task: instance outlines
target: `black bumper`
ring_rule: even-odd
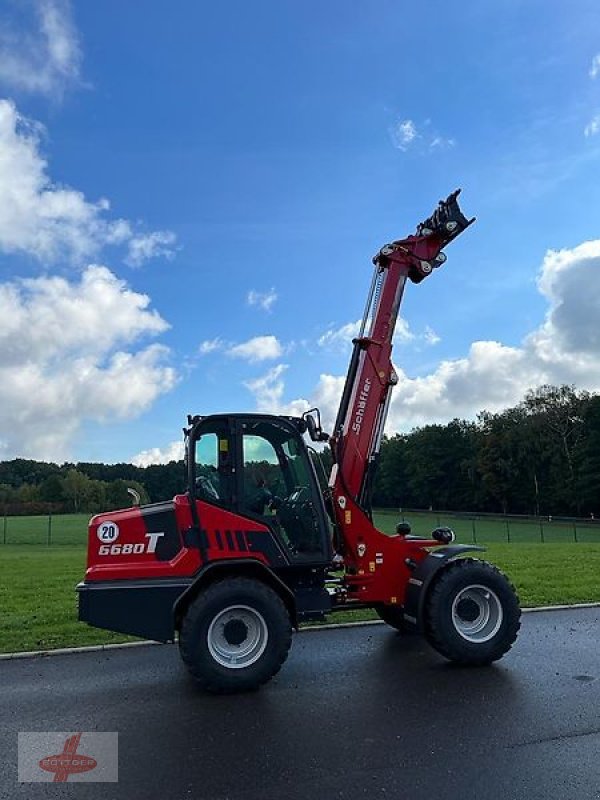
[[[77,585],[79,601],[79,619],[95,627],[163,642],[173,641],[175,633],[174,605],[181,594],[191,585],[191,579],[169,579],[138,580],[137,581],[83,582]]]

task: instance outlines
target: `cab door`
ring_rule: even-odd
[[[195,441],[195,496],[197,500],[224,508],[233,510],[235,498],[234,492],[232,448],[231,444],[232,436],[229,421],[225,418],[209,419],[203,424]]]
[[[257,418],[248,417],[237,420],[236,440],[237,446],[236,492],[238,513],[267,524],[285,551],[291,563],[312,564],[329,564],[332,557],[331,538],[320,489],[304,443],[298,431],[285,420],[273,417]]]

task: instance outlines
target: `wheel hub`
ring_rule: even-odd
[[[245,623],[240,619],[232,619],[225,624],[223,630],[223,634],[227,642],[232,645],[240,645],[248,637],[248,629]]]
[[[474,622],[479,615],[480,611],[479,605],[469,597],[463,597],[457,605],[457,613],[461,619],[470,622]]]
[[[466,641],[477,644],[482,644],[492,639],[498,632],[504,619],[504,615],[501,602],[495,592],[483,585],[471,585],[460,590],[453,600],[451,612],[452,622],[457,633]]]
[[[228,607],[217,613],[210,624],[207,634],[207,643],[210,654],[217,663],[229,669],[239,669],[251,666],[262,656],[266,648],[268,640],[268,629],[265,620],[260,612],[253,608],[243,605],[237,605]]]

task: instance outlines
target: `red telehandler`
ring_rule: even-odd
[[[467,665],[486,665],[502,657],[514,643],[520,624],[519,602],[513,587],[499,569],[478,558],[462,558],[465,552],[483,549],[454,542],[450,528],[438,528],[428,537],[413,536],[407,523],[400,523],[394,536],[383,534],[373,525],[370,495],[392,389],[398,380],[391,361],[393,334],[406,282],[419,283],[446,260],[442,249],[470,225],[458,206],[458,190],[440,203],[432,216],[417,227],[416,234],[384,246],[374,258],[375,269],[360,331],[356,339],[332,436],[323,433],[317,408],[298,417],[252,414],[189,416],[186,430],[187,491],[170,501],[97,515],[90,520],[86,579],[78,585],[80,619],[98,627],[166,642],[178,639],[182,660],[202,687],[215,693],[255,689],[276,674],[288,656],[292,631],[303,620],[318,619],[335,610],[371,608],[387,623],[401,632],[420,631],[437,651],[452,661]],[[334,461],[328,483],[316,452],[305,440],[328,444]]]

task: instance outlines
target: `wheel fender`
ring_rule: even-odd
[[[192,584],[179,596],[173,608],[176,629],[187,608],[202,588],[214,581],[232,575],[241,575],[256,578],[263,581],[277,592],[287,607],[293,627],[298,628],[296,604],[294,595],[290,588],[268,567],[255,559],[229,559],[208,563],[197,573]]]
[[[415,626],[418,630],[422,630],[422,620],[424,604],[428,590],[433,580],[440,570],[453,560],[463,553],[477,551],[485,551],[484,547],[475,545],[455,544],[438,548],[430,553],[417,567],[409,579],[407,589],[404,606],[404,619],[409,623]]]

